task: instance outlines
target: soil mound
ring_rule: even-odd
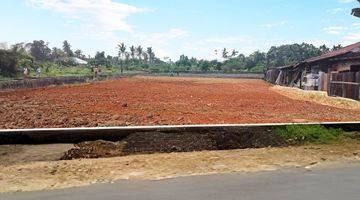
[[[81,142],[83,143],[76,144],[74,148],[65,153],[61,159],[66,160],[84,158],[114,157],[138,154],[164,153],[179,152],[185,152],[209,150],[225,150],[236,149],[255,148],[286,146],[287,142],[275,133],[275,131],[266,131],[239,133],[228,131],[202,133],[186,132],[177,133],[157,132],[144,132],[131,134],[122,140],[117,142],[103,141]]]

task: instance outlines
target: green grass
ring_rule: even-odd
[[[41,76],[44,77],[49,77],[68,76],[84,76],[91,75],[91,70],[90,68],[77,66],[72,67],[56,65],[51,63],[48,64],[43,66]],[[30,76],[34,76],[36,75],[34,70],[32,70]]]
[[[2,76],[1,74],[0,76],[0,81],[11,80],[11,78]]]
[[[333,141],[339,140],[343,135],[344,137],[344,131],[340,129],[325,128],[324,126],[318,125],[291,125],[283,127],[277,129],[277,133],[286,140],[294,144],[314,143],[321,144],[327,144]]]

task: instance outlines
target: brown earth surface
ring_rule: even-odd
[[[173,133],[153,132],[133,133],[122,140],[117,142],[101,141],[103,140],[82,142],[74,145],[75,147],[66,152],[61,159],[66,160],[86,158],[99,158],[123,156],[141,154],[163,153],[184,152],[211,150],[226,150],[237,149],[256,148],[273,147],[288,146],[288,142],[277,134],[275,130],[259,131],[245,132],[240,134],[235,131],[223,131],[199,133],[189,132]]]
[[[272,89],[272,86],[261,80],[239,79],[195,78],[155,77],[133,77],[110,81],[84,84],[0,92],[0,128],[8,129],[19,128],[60,127],[124,126],[133,125],[161,125],[204,124],[245,123],[301,122],[324,121],[358,121],[360,117],[360,109],[352,107],[346,109],[330,105],[323,105],[310,100],[299,100],[290,98]]]
[[[55,161],[59,160],[63,156],[65,152],[73,148],[75,144],[45,144],[41,145],[0,145],[0,165],[5,165],[7,166],[15,164],[26,163],[40,161]]]
[[[0,192],[30,191],[56,189],[88,185],[94,183],[110,182],[123,179],[142,180],[155,180],[186,176],[211,174],[241,172],[252,172],[268,170],[275,170],[283,168],[303,168],[310,170],[314,167],[330,167],[339,164],[360,162],[360,141],[356,140],[347,140],[336,143],[325,145],[312,145],[292,147],[250,149],[219,151],[210,151],[179,153],[171,153],[144,155],[138,155],[110,158],[88,159],[42,162],[32,162],[12,164],[2,164],[0,161]],[[63,147],[55,145],[42,148],[49,148],[53,149],[54,153],[59,151]],[[36,157],[36,151],[32,151],[32,157]],[[26,149],[36,148],[40,147],[34,146]]]

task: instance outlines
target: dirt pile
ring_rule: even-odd
[[[198,133],[191,132],[179,133],[154,132],[136,133],[130,135],[121,141],[117,142],[103,141],[84,142],[76,144],[74,148],[65,153],[62,159],[67,160],[83,158],[89,158],[112,157],[140,154],[162,153],[181,152],[187,152],[209,150],[225,150],[236,149],[272,147],[286,146],[287,142],[276,134],[274,131],[240,133],[226,131],[222,132]]]
[[[108,141],[98,140],[99,141],[83,142],[74,145],[75,147],[66,152],[65,153],[61,158],[61,160],[68,160],[82,158],[97,158],[104,157],[102,158],[110,157],[114,157],[122,155],[123,143],[121,142],[112,142]]]

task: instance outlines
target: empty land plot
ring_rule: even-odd
[[[340,108],[329,105],[323,105],[310,101],[299,100],[282,95],[271,88],[272,86],[261,80],[245,79],[197,78],[163,77],[134,77],[117,80],[84,84],[0,92],[0,128],[76,127],[150,125],[214,124],[261,123],[290,122],[355,121],[360,120],[360,108]]]

